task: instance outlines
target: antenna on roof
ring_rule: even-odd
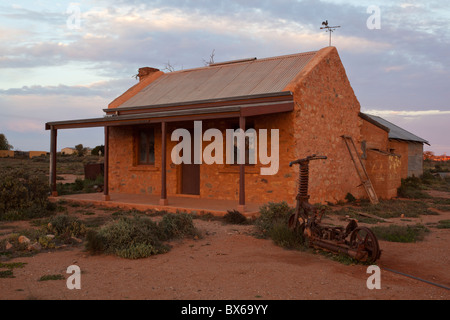
[[[341,27],[339,26],[329,26],[328,24],[328,20],[327,20],[321,23],[323,24],[321,25],[325,26],[320,28],[321,29],[327,29],[326,32],[329,32],[330,36],[329,34],[329,46],[331,46],[331,35],[333,31],[336,31],[334,30]]]

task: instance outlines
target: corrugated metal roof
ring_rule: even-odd
[[[376,116],[364,113],[364,115],[368,117],[374,121],[389,129],[389,139],[395,139],[409,141],[424,143],[430,145],[429,142],[419,137],[400,127],[378,116]]]
[[[314,56],[316,51],[262,59],[253,59],[215,65],[194,69],[171,72],[164,74],[119,107],[133,107],[185,102],[233,97],[280,92],[286,87]]]

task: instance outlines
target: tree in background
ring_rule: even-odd
[[[425,160],[432,160],[435,156],[435,154],[431,151],[425,151],[423,154],[424,161]]]
[[[82,155],[83,157],[86,152],[86,148],[83,147],[83,144],[79,144],[75,146],[76,152],[77,150],[77,155],[81,157]]]
[[[103,157],[104,153],[104,145],[98,145],[100,146],[96,146],[93,150],[92,148],[91,155],[97,155],[95,156],[102,155]]]
[[[0,136],[0,150],[9,150],[13,149],[13,146],[9,144],[7,139],[5,135],[1,133]]]

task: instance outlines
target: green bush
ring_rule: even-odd
[[[63,280],[66,278],[63,275],[59,274],[50,274],[52,275],[47,275],[41,276],[39,280],[37,281],[48,281],[59,280]]]
[[[104,185],[104,179],[102,175],[99,175],[95,180],[85,179],[76,179],[74,183],[57,183],[57,191],[59,195],[64,195],[84,193],[94,193],[98,191],[94,186]]]
[[[106,241],[103,236],[102,236],[96,231],[91,229],[87,231],[86,238],[85,247],[87,251],[94,255],[99,254],[100,254],[106,251]]]
[[[47,199],[50,191],[47,178],[39,175],[34,176],[27,173],[24,170],[12,169],[0,170],[0,220],[21,220],[30,219],[48,216],[54,213],[56,206]]]
[[[86,250],[94,254],[106,253],[107,254],[114,254],[123,258],[134,259],[144,258],[156,254],[168,252],[171,247],[164,242],[177,238],[198,235],[198,231],[193,224],[192,217],[185,213],[180,213],[174,214],[170,213],[163,216],[161,222],[157,223],[146,217],[135,216],[131,218],[129,217],[122,217],[115,221],[109,223],[97,231],[89,231],[86,238]]]
[[[129,259],[139,259],[149,257],[149,256],[161,253],[163,252],[156,248],[151,245],[142,243],[138,243],[130,246],[126,248],[116,250],[116,255],[122,258]]]
[[[437,213],[431,210],[429,210],[429,206],[426,202],[417,200],[418,201],[410,200],[381,200],[377,205],[368,203],[362,204],[361,208],[355,208],[355,210],[375,215],[382,218],[392,218],[401,217],[402,213],[406,217],[410,218],[414,217],[418,217],[422,215],[437,215]]]
[[[288,249],[300,249],[305,245],[305,240],[301,229],[291,230],[288,225],[289,217],[296,211],[284,201],[283,202],[275,203],[270,202],[264,205],[260,209],[260,216],[256,219],[255,224],[256,226],[265,238],[270,238],[278,246]]]
[[[397,225],[383,226],[377,226],[371,228],[379,240],[384,240],[392,242],[398,242],[411,243],[424,240],[425,234],[430,231],[424,226],[419,224],[414,226],[401,226]]]
[[[423,191],[424,190],[423,181],[417,177],[413,176],[414,177],[409,177],[401,180],[401,185],[398,189],[398,196],[401,197],[407,198],[418,199],[431,198],[428,194]]]
[[[277,221],[268,232],[269,236],[275,244],[281,247],[288,249],[299,249],[303,246],[305,241],[301,229],[294,230],[289,229],[288,224],[282,221]]]
[[[352,203],[356,201],[357,200],[351,193],[347,193],[346,197],[344,198],[350,203]]]
[[[85,235],[87,230],[85,226],[78,218],[65,215],[57,215],[59,216],[52,217],[49,221],[48,225],[46,227],[46,232],[53,234],[57,237],[63,239],[68,239],[72,237],[77,237]]]
[[[239,224],[237,225],[243,224],[247,224],[248,222],[247,218],[241,213],[239,211],[235,210],[228,210],[226,214],[223,217],[224,221],[230,224]]]
[[[164,215],[160,223],[159,222],[159,227],[163,236],[161,236],[167,240],[176,238],[180,238],[188,236],[195,236],[199,234],[193,224],[192,216],[186,213],[169,213]]]
[[[295,209],[289,206],[284,200],[283,202],[276,203],[270,202],[260,207],[260,216],[256,219],[255,224],[258,229],[265,235],[268,236],[270,231],[277,222],[288,224],[289,217],[295,212]]]
[[[440,220],[442,221],[438,221],[438,223],[437,228],[442,229],[450,229],[450,220]]]

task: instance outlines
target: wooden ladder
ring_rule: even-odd
[[[352,137],[344,135],[341,137],[343,138],[351,157],[361,181],[361,185],[365,188],[367,194],[372,204],[377,204],[379,201],[375,191],[366,170],[364,165],[358,153],[354,142]]]

